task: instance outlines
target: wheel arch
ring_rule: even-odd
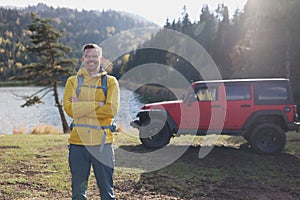
[[[153,118],[164,120],[171,131],[179,130],[177,125],[171,116],[168,112],[164,110],[154,109],[147,109],[149,110],[144,110],[140,111],[137,115],[138,118],[139,116],[139,124],[142,125],[145,121],[150,120]]]
[[[246,135],[251,133],[255,127],[259,126],[260,124],[267,123],[274,123],[281,127],[285,132],[288,130],[288,125],[289,123],[287,118],[283,111],[277,110],[268,110],[264,111],[258,111],[252,114],[244,125],[243,129],[246,131],[245,134]]]

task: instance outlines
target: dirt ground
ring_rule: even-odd
[[[246,143],[238,149],[225,147],[216,147],[203,159],[198,159],[198,154],[201,147],[197,146],[191,147],[175,162],[171,165],[157,171],[142,174],[139,181],[135,182],[129,179],[115,180],[115,188],[118,199],[194,199],[196,200],[205,199],[209,200],[214,199],[227,199],[234,200],[247,199],[251,200],[255,199],[262,200],[287,200],[300,199],[300,159],[299,155],[293,155],[286,153],[274,156],[266,155],[257,155]],[[300,141],[291,141],[299,143]]]
[[[280,200],[300,200],[300,140],[298,135],[288,141],[287,149],[279,155],[259,155],[252,150],[247,143],[237,146],[220,145],[215,147],[206,157],[199,159],[199,149],[206,147],[200,145],[186,146],[182,144],[170,145],[166,147],[172,152],[179,148],[185,148],[188,150],[174,162],[158,170],[139,173],[135,167],[136,163],[133,159],[124,169],[124,163],[120,164],[122,160],[129,160],[120,153],[120,149],[116,149],[116,166],[114,180],[116,199],[123,200],[204,200]],[[0,199],[70,199],[71,192],[69,171],[67,167],[66,159],[62,159],[53,169],[49,167],[53,160],[63,157],[67,158],[67,148],[63,142],[54,148],[42,144],[38,152],[29,151],[28,155],[33,154],[33,161],[17,156],[17,153],[24,150],[22,146],[17,146],[8,139],[9,146],[3,143],[0,149],[1,153],[8,153],[13,156],[13,160],[19,160],[15,166],[7,168],[6,164],[0,165],[2,170],[0,184]],[[90,177],[88,195],[89,199],[99,200],[99,194],[94,177]],[[125,144],[119,148],[137,153],[149,151],[140,145],[132,144]],[[51,187],[47,185],[48,178],[58,173],[57,179],[62,187]],[[66,140],[58,136],[52,140],[56,143]],[[33,137],[36,143],[40,143],[41,139]],[[54,157],[49,153],[55,151]],[[10,160],[2,160],[9,164]],[[60,163],[62,168],[56,169]],[[44,140],[49,142],[50,137]],[[135,156],[137,160],[142,158]],[[28,154],[20,154],[23,156]]]

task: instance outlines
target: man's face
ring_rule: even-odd
[[[83,58],[83,62],[84,66],[90,74],[91,73],[95,73],[99,72],[100,68],[101,60],[101,58],[98,51],[95,49],[86,49]]]

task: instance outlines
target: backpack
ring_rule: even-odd
[[[81,87],[93,87],[97,89],[102,88],[103,92],[106,98],[107,92],[107,75],[103,75],[101,79],[102,83],[101,82],[101,86],[91,86],[83,85],[84,79],[85,78],[81,75],[78,75],[77,78],[78,85],[76,89],[76,94],[78,98],[81,90]]]

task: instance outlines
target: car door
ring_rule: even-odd
[[[227,105],[226,114],[226,118],[223,129],[228,130],[240,130],[253,111],[253,94],[253,89],[250,83],[243,82],[239,83],[235,82],[236,83],[229,83],[225,84],[226,95]]]
[[[219,126],[219,122],[216,116],[221,116],[215,113],[221,112],[219,111],[223,109],[223,105],[220,102],[219,94],[218,90],[220,84],[199,84],[194,87],[194,96],[195,94],[194,100],[190,101],[187,105],[184,115],[189,117],[185,117],[185,121],[184,126],[189,129],[200,130],[206,131],[206,130],[210,129],[210,130],[214,129]]]

